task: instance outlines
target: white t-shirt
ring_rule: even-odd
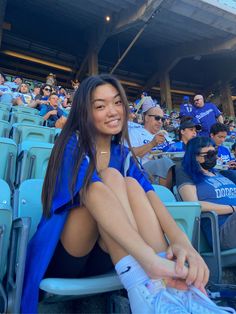
[[[146,130],[143,126],[139,127],[133,127],[128,125],[128,131],[131,144],[132,147],[138,147],[148,143],[151,142],[154,136],[155,135]],[[165,147],[169,145],[169,143],[165,142],[161,144],[154,147],[153,147],[151,151],[163,150],[164,148]],[[141,158],[140,158],[142,165],[150,160],[150,153],[148,153]]]

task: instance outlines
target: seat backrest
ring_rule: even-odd
[[[6,103],[0,102],[0,108],[6,110],[10,111],[12,107],[12,104],[10,103]]]
[[[201,208],[200,204],[197,202],[164,202],[164,203],[171,215],[177,223],[181,230],[185,232],[188,237],[191,241],[194,247],[197,247],[199,243],[199,235]]]
[[[35,232],[38,224],[42,215],[42,210],[41,197],[43,181],[42,179],[29,179],[22,182],[18,190],[15,191],[14,200],[14,218],[19,217],[32,217],[29,238],[30,239]]]
[[[15,123],[17,124],[13,124],[12,129],[13,127],[13,132],[12,136],[14,140],[17,144],[21,143],[23,141],[36,141],[41,142],[54,143],[55,131],[55,129],[37,125],[22,123]]]
[[[34,114],[19,112],[13,111],[11,115],[10,122],[11,124],[18,123],[31,123],[35,125],[43,125],[44,121],[44,120],[41,116]]]
[[[15,142],[11,139],[2,137],[0,137],[0,150],[1,154],[0,163],[0,179],[4,179],[11,187],[14,182],[15,176],[16,161],[17,153],[17,146]]]
[[[11,127],[9,122],[4,120],[0,120],[0,137],[8,137],[10,132],[10,129]]]
[[[19,148],[19,156],[17,164],[17,178],[19,178],[18,184],[27,179],[39,179],[44,178],[47,168],[48,163],[51,153],[54,144],[49,143],[29,141],[23,141]]]
[[[153,183],[153,187],[155,192],[161,200],[163,202],[176,202],[175,196],[173,194],[169,189],[163,186],[159,185],[154,185]]]
[[[0,109],[0,120],[3,120],[8,121],[9,119],[9,111],[5,109],[1,108]]]
[[[27,113],[31,114],[34,114],[39,115],[39,111],[37,109],[23,106],[13,106],[12,108],[12,112],[24,113],[29,114]]]

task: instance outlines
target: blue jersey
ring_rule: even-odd
[[[71,208],[80,206],[80,192],[82,188],[85,175],[88,169],[89,162],[89,158],[85,156],[78,172],[73,196],[71,196],[70,190],[71,180],[73,176],[74,162],[74,154],[78,153],[77,142],[77,138],[75,134],[69,140],[65,150],[60,173],[60,180],[57,180],[51,208],[51,214],[50,218],[46,218],[42,217],[35,234],[29,243],[26,265],[22,301],[21,313],[37,313],[39,286],[40,282],[43,278],[54,252],[70,210]],[[111,152],[109,166],[118,170],[122,175],[126,175],[135,178],[143,188],[145,192],[153,190],[152,186],[138,167],[133,159],[129,154],[129,150],[118,144],[112,143],[111,148]],[[91,182],[99,182],[102,180],[96,170],[92,175]]]
[[[187,116],[193,116],[194,114],[194,106],[192,104],[186,103],[184,103],[180,105],[180,111],[179,115],[180,117]]]
[[[217,122],[217,118],[221,115],[221,113],[217,107],[212,103],[205,103],[203,107],[195,107],[194,112],[195,117],[199,122],[201,125],[202,129],[199,133],[200,136],[209,136],[210,132],[210,129],[213,124]]]
[[[218,146],[218,157],[217,164],[222,165],[222,164],[226,164],[228,162],[232,160],[230,152],[227,147],[222,146]]]

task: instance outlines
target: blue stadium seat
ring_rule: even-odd
[[[75,279],[70,279],[48,278],[42,280],[40,284],[40,289],[45,292],[45,300],[59,300],[68,299],[68,296],[74,298],[101,293],[118,290],[123,288],[115,272],[110,273],[94,277]],[[41,198],[41,192],[43,180],[37,179],[30,179],[23,182],[15,193],[14,208],[14,216],[23,217],[31,217],[31,223],[30,238],[33,235],[39,222],[42,213]],[[30,189],[31,193],[28,193]]]
[[[0,120],[0,137],[9,137],[11,126],[9,122],[4,120]]]
[[[44,120],[41,116],[34,114],[20,112],[12,111],[10,119],[10,123],[12,124],[17,123],[31,123],[34,125],[43,125],[44,121]]]
[[[20,113],[31,114],[39,115],[39,110],[36,110],[38,109],[22,106],[12,106],[12,112]]]
[[[2,137],[0,137],[0,149],[1,153],[0,164],[0,179],[2,179],[6,181],[9,185],[12,190],[14,188],[15,174],[16,164],[17,150],[17,146],[15,142],[11,139]]]
[[[54,144],[49,143],[29,141],[23,141],[19,146],[18,150],[17,167],[16,185],[19,185],[23,181],[27,179],[32,179],[30,178],[39,179],[44,178],[47,168],[48,163],[51,153]]]
[[[8,110],[7,110],[0,108],[0,120],[10,121],[9,120],[9,115],[10,115]]]
[[[14,141],[18,144],[22,142],[23,141],[36,141],[41,142],[54,143],[55,133],[55,129],[31,124],[21,123],[16,123],[12,125],[12,137]]]

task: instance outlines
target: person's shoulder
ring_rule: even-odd
[[[222,145],[221,144],[218,148],[218,153],[225,153],[230,154],[230,152],[228,148]]]

